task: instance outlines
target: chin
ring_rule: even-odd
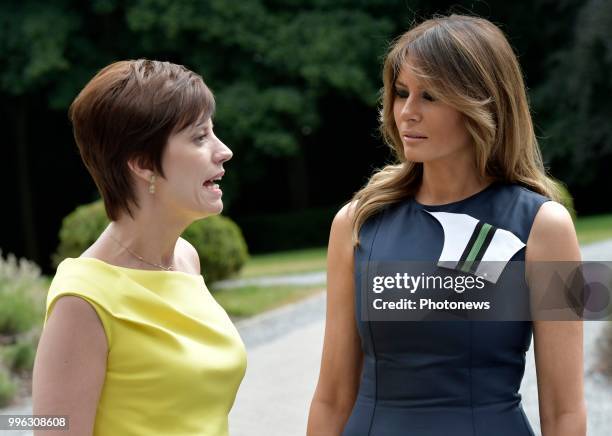
[[[429,160],[428,158],[422,155],[422,153],[417,153],[412,150],[408,150],[404,149],[404,156],[407,162],[421,163],[425,162]]]
[[[211,216],[218,215],[222,212],[223,206],[209,205],[205,208],[201,208],[197,210],[192,210],[193,216],[193,221],[200,220]]]
[[[210,205],[209,206],[204,212],[205,216],[218,215],[223,211],[223,204],[220,200],[219,203]]]
[[[415,163],[426,163],[430,162],[439,161],[443,159],[453,158],[452,154],[445,154],[441,155],[428,153],[418,152],[413,149],[408,149],[404,148],[404,156],[407,161]]]

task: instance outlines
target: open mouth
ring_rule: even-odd
[[[219,184],[215,182],[220,182],[225,172],[221,172],[216,175],[212,178],[208,180],[203,183],[204,188],[214,192],[220,192],[221,190]]]

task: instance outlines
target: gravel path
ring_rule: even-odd
[[[325,305],[325,294],[320,293],[304,301],[272,311],[249,320],[241,321],[237,325],[248,351],[248,363],[247,372],[230,415],[230,436],[304,436],[309,405],[315,388],[319,370],[324,327]],[[588,410],[588,436],[607,436],[611,434],[612,424],[612,385],[594,370],[596,354],[596,341],[606,323],[601,321],[589,321],[584,323],[585,392]],[[526,356],[527,362],[525,374],[520,391],[523,396],[523,406],[536,433],[540,436],[535,365],[532,346]],[[612,240],[583,247],[583,260],[612,260]],[[31,414],[31,399],[27,399],[23,404],[1,411],[1,414]],[[4,432],[0,430],[0,436],[31,436],[31,432]],[[304,280],[313,280],[309,284],[320,283],[321,277],[310,274]],[[263,278],[257,280],[257,284],[279,284]]]
[[[311,398],[314,392],[319,370],[324,326],[325,295],[323,292],[306,300],[303,305],[299,303],[276,311],[270,319],[267,315],[262,321],[261,328],[272,328],[274,339],[260,343],[259,338],[250,332],[260,330],[257,320],[238,326],[248,350],[248,365],[246,374],[230,416],[230,436],[297,436],[305,434],[307,416]],[[296,327],[295,319],[301,325]]]

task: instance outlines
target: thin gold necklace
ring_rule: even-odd
[[[142,262],[152,266],[154,266],[163,270],[168,271],[173,271],[174,269],[173,265],[171,263],[171,265],[167,267],[163,265],[147,261],[141,256],[136,253],[126,246],[124,245],[111,234],[109,232],[109,235],[118,245],[124,249],[133,256],[135,257]]]

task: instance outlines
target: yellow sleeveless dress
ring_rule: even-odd
[[[224,310],[214,299],[208,290],[202,276],[173,271],[148,271],[115,266],[93,258],[67,258],[59,265],[47,296],[45,323],[57,299],[65,295],[78,296],[88,301],[98,314],[106,334],[108,345],[107,371],[96,415],[94,436],[142,436],[168,435],[228,436],[228,415],[246,368],[246,352],[239,334]]]

